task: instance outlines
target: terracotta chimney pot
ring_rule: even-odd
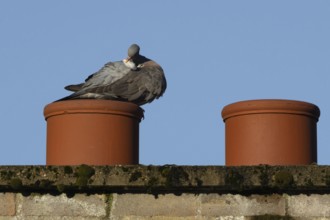
[[[222,116],[225,123],[226,166],[230,166],[267,164],[272,165],[306,165],[317,162],[317,122],[320,115],[320,110],[316,105],[306,102],[290,100],[267,99],[265,100],[253,100],[237,102],[224,107],[222,111]]]
[[[81,164],[96,165],[139,164],[139,123],[143,115],[143,110],[135,104],[124,102],[105,100],[71,100],[52,103],[44,107],[44,115],[47,122],[47,152],[46,165],[77,165]]]

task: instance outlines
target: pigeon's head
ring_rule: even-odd
[[[136,70],[137,68],[137,64],[135,62],[137,57],[138,59],[139,55],[140,47],[136,44],[132,44],[128,49],[128,56],[127,58],[123,60],[124,64],[129,68],[133,70]]]
[[[140,47],[136,44],[132,44],[128,49],[128,59],[131,59],[138,55],[139,55]]]

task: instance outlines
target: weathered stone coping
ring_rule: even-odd
[[[82,192],[91,193],[149,193],[153,194],[172,193],[226,193],[247,194],[256,193],[260,194],[287,193],[297,194],[302,193],[317,193],[321,194],[330,192],[330,166],[319,166],[315,165],[305,166],[268,166],[264,165],[256,166],[227,167],[223,166],[176,166],[172,165],[160,166],[145,166],[141,165],[133,166],[92,166],[82,165],[80,166],[0,166],[0,192],[43,193],[53,193],[53,194]]]

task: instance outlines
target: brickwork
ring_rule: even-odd
[[[17,195],[17,201],[19,205],[17,210],[17,214],[24,217],[33,216],[42,216],[46,217],[50,216],[59,217],[63,216],[70,217],[106,217],[106,210],[105,195],[92,195],[88,196],[84,194],[77,194],[71,198],[69,198],[64,194],[56,196],[52,196],[48,194],[43,195],[23,196],[20,194]]]
[[[0,193],[0,216],[14,216],[16,212],[16,208],[15,195],[14,193]]]
[[[256,219],[267,216],[271,219],[288,219],[292,218],[307,219],[330,219],[330,195],[310,194],[312,195],[289,195],[285,194],[259,195],[254,194],[249,196],[229,194],[184,194],[179,195],[169,194],[160,195],[156,196],[148,194],[110,194],[111,199],[108,200],[109,195],[96,195],[77,194],[72,197],[68,197],[64,194],[56,195],[43,194],[45,195],[36,194],[25,196],[19,193],[0,193],[1,208],[0,219],[89,219],[110,219],[117,220],[128,219],[201,219]]]

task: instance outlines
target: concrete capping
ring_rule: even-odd
[[[330,166],[319,166],[315,165],[303,166],[269,166],[265,165],[255,166],[226,167],[224,166],[177,166],[173,165],[159,166],[145,166],[141,165],[125,166],[94,166],[82,165],[80,166],[0,166],[0,192],[39,193],[45,193],[58,194],[65,193],[69,194],[82,192],[87,193],[148,193],[152,194],[175,193],[179,194],[184,193],[213,193],[224,194],[228,193],[239,194],[261,194],[284,193],[292,194],[309,193],[325,194],[330,192]]]

